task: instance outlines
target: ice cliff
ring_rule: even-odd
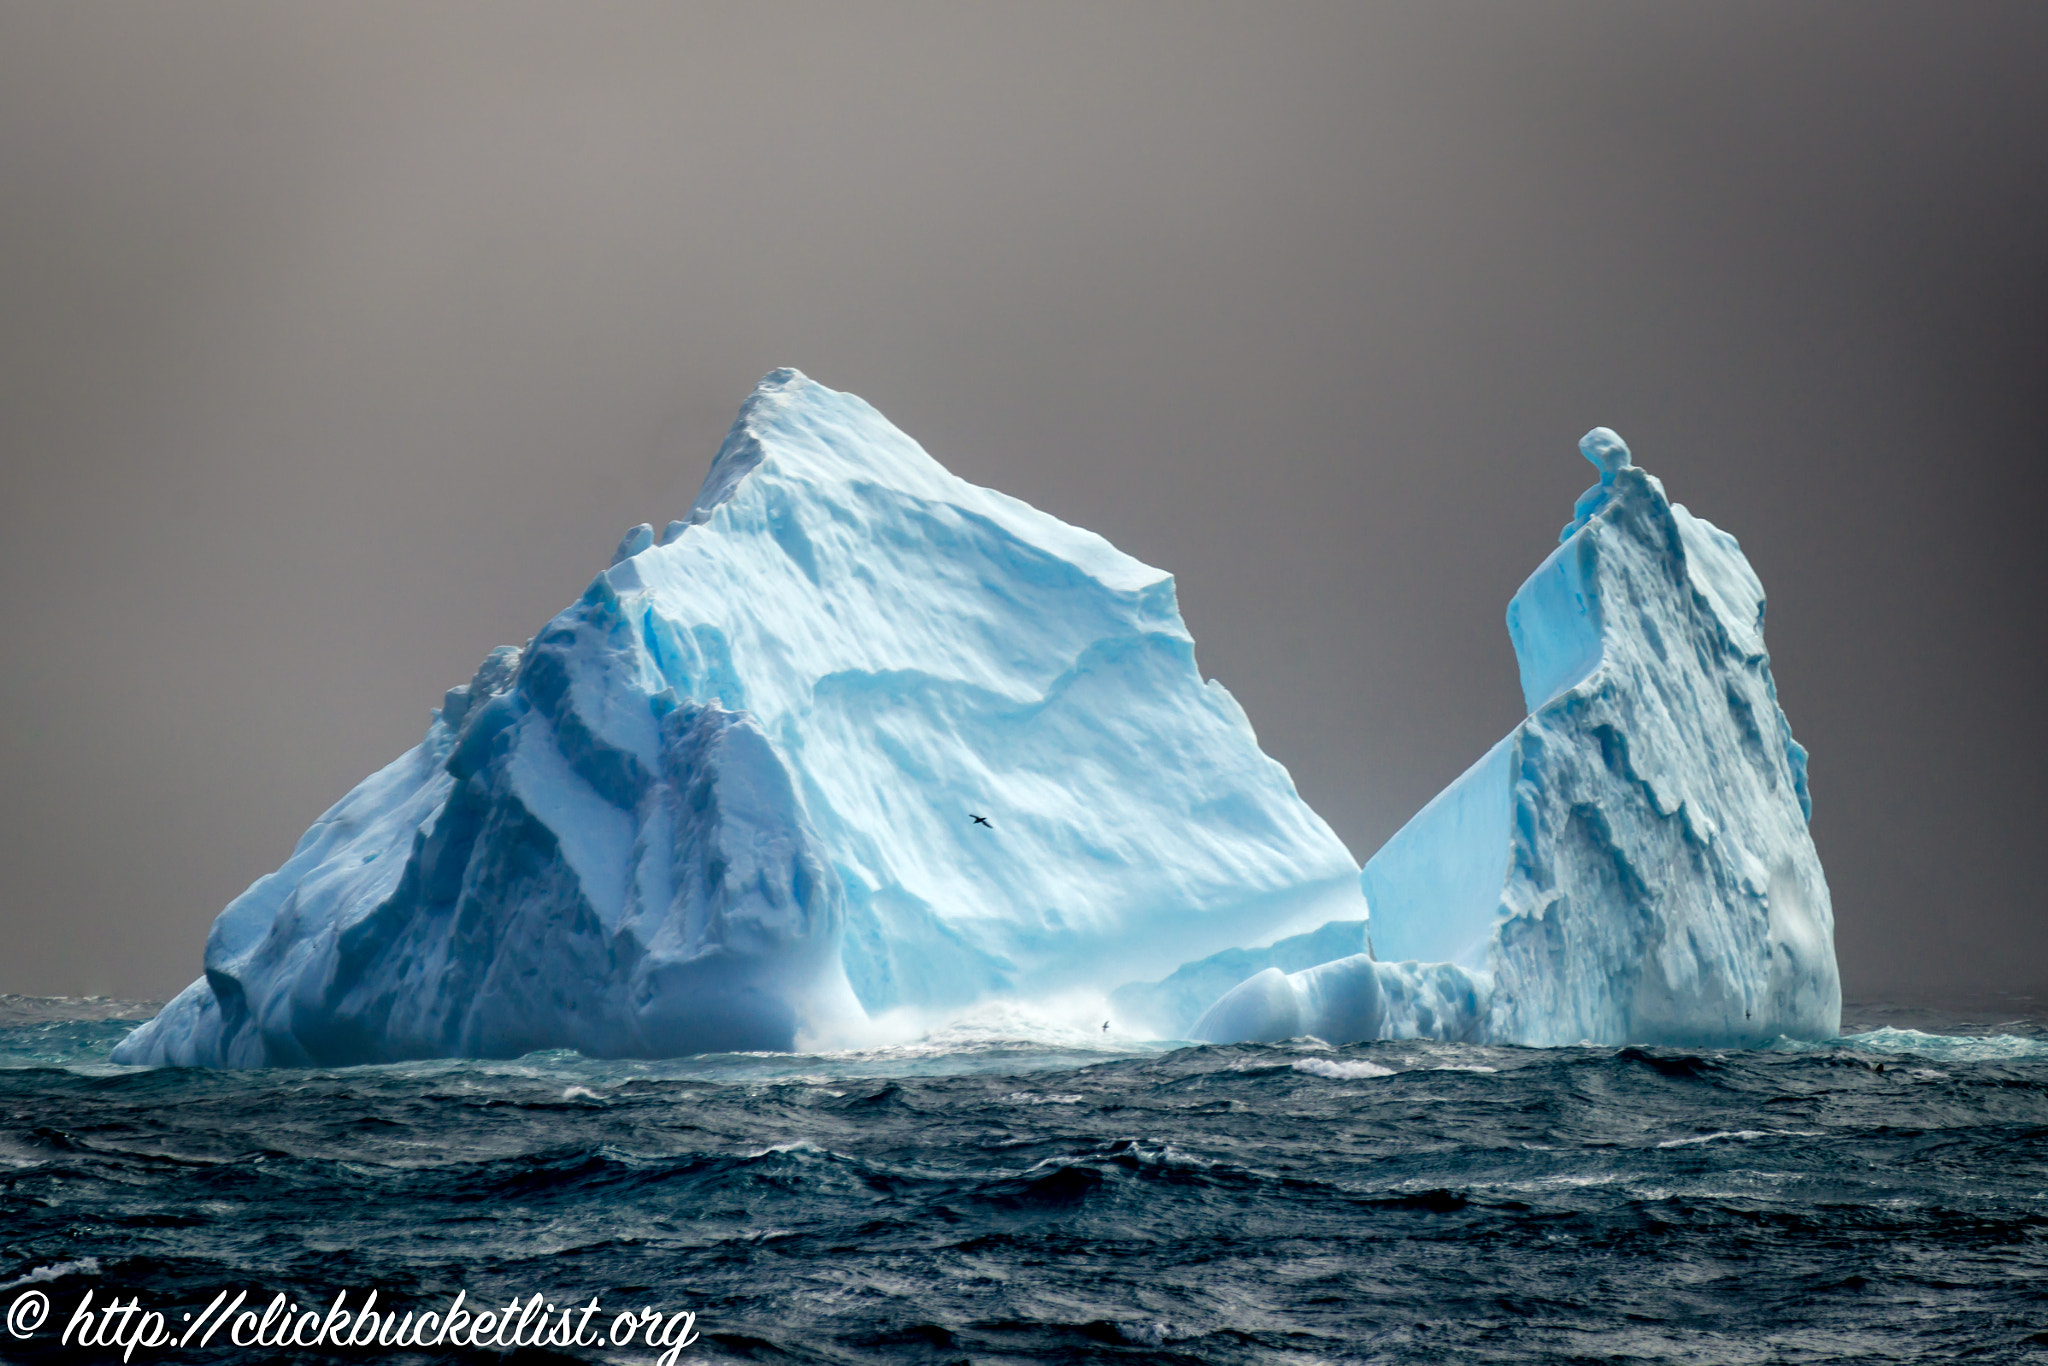
[[[308,830],[289,859],[222,911],[207,939],[202,977],[115,1050],[119,1063],[324,1065],[569,1048],[600,1056],[657,1056],[717,1049],[781,1049],[858,1037],[866,1022],[897,1008],[940,1011],[987,998],[1110,988],[1234,946],[1364,916],[1355,861],[1258,744],[1230,694],[1200,676],[1169,576],[1021,502],[956,479],[863,401],[779,370],[745,404],[686,519],[629,531],[608,570],[524,647],[494,650],[468,684],[451,690],[421,744],[359,786]]]
[[[1228,991],[1192,1026],[1192,1037],[1222,1042],[1314,1035],[1333,1041],[1420,1036],[1540,1045],[1637,1042],[1732,1046],[1837,1034],[1841,1009],[1830,897],[1809,830],[1806,758],[1779,706],[1763,640],[1765,594],[1734,538],[1672,503],[1612,431],[1595,428],[1580,445],[1602,477],[1579,501],[1559,545],[1515,595],[1506,614],[1529,716],[1400,830],[1364,868],[1372,950],[1289,972],[1269,965]]]

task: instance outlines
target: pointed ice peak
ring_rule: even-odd
[[[787,395],[809,382],[799,371],[783,366],[766,375],[742,404],[708,472],[687,520],[694,525],[708,520],[713,510],[733,496],[743,478],[761,463],[765,455],[761,439],[772,422],[773,412],[787,403]]]
[[[757,395],[767,392],[785,392],[794,390],[811,383],[808,377],[794,367],[778,367],[767,374],[757,383],[756,390]]]
[[[1619,435],[1610,428],[1600,426],[1592,429],[1580,439],[1579,449],[1583,456],[1600,470],[1602,484],[1611,484],[1618,471],[1630,467],[1632,462],[1629,448]]]
[[[786,366],[766,374],[742,405],[710,469],[689,520],[698,521],[735,496],[740,484],[765,465],[785,479],[815,490],[853,485],[883,487],[933,502],[970,501],[979,490],[957,478],[867,401],[817,382]]]
[[[733,434],[746,430],[758,435],[775,425],[776,419],[801,403],[806,390],[818,390],[817,396],[830,393],[794,367],[778,367],[763,376],[740,408],[727,439],[727,446],[733,442]]]
[[[1579,448],[1582,455],[1600,471],[1600,482],[1583,493],[1575,503],[1573,520],[1562,529],[1559,536],[1560,543],[1568,540],[1606,507],[1615,495],[1615,481],[1623,471],[1635,468],[1627,445],[1612,428],[1594,427],[1580,439]]]
[[[1071,526],[1016,499],[959,478],[864,399],[828,387],[788,367],[765,375],[741,408],[712,465],[687,519],[690,524],[750,525],[759,518],[786,547],[810,543],[814,530],[837,542],[832,526],[893,525],[940,538],[928,548],[950,557],[950,527],[995,527],[1028,556],[1048,555],[1122,591],[1142,591],[1169,577],[1123,554],[1096,534]],[[791,550],[800,560],[810,552]]]

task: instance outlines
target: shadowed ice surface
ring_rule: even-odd
[[[344,1069],[236,1072],[112,1067],[103,1059],[129,1025],[99,1016],[121,1007],[15,1000],[0,1012],[0,1299],[46,1291],[61,1318],[86,1290],[135,1296],[176,1321],[226,1287],[326,1304],[338,1289],[376,1289],[398,1308],[439,1309],[460,1289],[487,1303],[539,1291],[553,1302],[695,1310],[703,1337],[684,1358],[805,1361],[1668,1361],[2021,1360],[2048,1341],[2048,1036],[2027,1001],[1939,1011],[1913,1005],[1851,1006],[1845,1039],[1781,1049],[1497,1048],[1408,1042],[1131,1049],[1084,1037],[1024,1040],[960,1033],[915,1046],[837,1055],[714,1055],[664,1062],[596,1062],[569,1053]],[[48,1332],[5,1347],[8,1361],[61,1361]],[[654,1360],[640,1348],[506,1360]],[[220,1345],[177,1360],[252,1360]],[[376,1353],[391,1361],[484,1359]]]

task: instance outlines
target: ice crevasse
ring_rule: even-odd
[[[445,699],[421,743],[361,784],[309,828],[288,860],[223,910],[206,940],[202,977],[115,1049],[116,1062],[226,1066],[332,1065],[571,1048],[596,1056],[652,1056],[849,1043],[892,1011],[942,1011],[993,998],[1101,992],[1228,948],[1365,917],[1356,861],[1268,756],[1228,692],[1201,677],[1169,576],[1026,504],[957,479],[860,399],[778,370],[745,403],[686,518],[628,532],[608,569],[524,646],[500,648]]]
[[[1765,594],[1733,537],[1671,502],[1611,430],[1596,427],[1580,444],[1602,477],[1579,501],[1558,547],[1515,594],[1506,614],[1529,716],[1402,828],[1367,864],[1361,879],[1371,909],[1370,950],[1291,971],[1269,966],[1230,988],[1189,1030],[1193,1037],[1225,1043],[1312,1035],[1335,1041],[1419,1036],[1535,1045],[1649,1043],[1746,1046],[1779,1037],[1828,1038],[1839,1032],[1840,994],[1829,892],[1810,833],[1806,758],[1779,706],[1763,638]]]

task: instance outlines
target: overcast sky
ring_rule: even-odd
[[[443,690],[575,598],[628,525],[680,514],[752,382],[785,363],[869,399],[960,475],[1017,495],[1175,573],[1200,657],[1361,860],[1522,714],[1503,610],[1592,478],[1575,439],[1611,424],[1678,501],[1737,535],[1770,594],[1768,638],[1783,705],[1813,757],[1814,832],[1832,888],[1846,992],[2046,986],[2041,485],[2048,438],[2048,6],[2024,4],[877,4],[0,4],[0,991],[168,996],[196,975],[210,919],[358,780],[416,742]]]

